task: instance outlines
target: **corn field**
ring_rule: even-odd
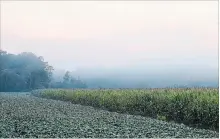
[[[218,138],[219,134],[218,132],[206,129],[201,129],[190,127],[185,125],[172,122],[168,122],[144,116],[119,113],[95,108],[91,106],[85,106],[78,104],[74,104],[69,101],[64,101],[35,97],[28,92],[24,93],[10,93],[0,93],[0,138]]]
[[[80,104],[84,105],[91,106],[111,111],[122,113],[152,117],[156,119],[172,122],[182,123],[194,127],[214,130],[218,131],[219,127],[219,98],[218,89],[210,88],[190,88],[182,89],[174,88],[176,89],[169,88],[171,89],[87,89],[65,90],[60,89],[42,90],[37,90],[32,92],[32,94],[39,97],[55,99],[60,100],[69,101],[76,104]]]

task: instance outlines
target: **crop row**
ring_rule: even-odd
[[[169,121],[173,121],[195,127],[209,129],[218,131],[219,127],[219,98],[218,89],[202,88],[189,88],[187,89],[96,89],[64,90],[60,89],[44,90],[38,90],[33,92],[34,95],[46,98],[49,98],[61,100],[70,101],[73,103],[85,105],[92,106],[117,112],[133,114],[137,115],[148,116],[162,120]]]
[[[182,124],[170,123],[146,117],[124,114],[97,109],[89,106],[85,106],[57,100],[47,99],[31,96],[33,95],[17,94],[12,94],[0,93],[0,138],[165,138],[163,137],[172,138],[218,138],[219,134],[215,131],[201,129],[191,128]]]

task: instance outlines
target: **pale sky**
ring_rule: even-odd
[[[132,66],[150,65],[163,65],[205,67],[218,68],[218,1],[150,1],[81,1],[19,1],[1,1],[1,45],[2,49],[15,54],[26,51],[29,51],[41,56],[53,66],[57,68],[67,69],[71,70],[79,68],[104,67],[108,68]]]

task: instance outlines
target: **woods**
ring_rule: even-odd
[[[53,81],[53,72],[54,68],[47,62],[46,62],[42,56],[39,56],[39,57],[34,54],[30,52],[24,52],[17,55],[8,53],[5,51],[0,50],[0,92],[4,92],[23,91],[27,91],[35,89],[52,88],[66,88],[64,87],[73,88],[84,88],[86,87],[85,83],[82,83],[82,81],[76,80],[75,81],[73,77],[70,81],[67,82],[66,80],[58,82]]]

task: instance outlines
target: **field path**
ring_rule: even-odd
[[[57,137],[61,138],[64,137],[74,137],[87,138],[91,137],[98,138],[118,138],[116,137],[124,138],[129,137],[133,138],[137,137],[148,138],[157,138],[169,137],[176,138],[174,137],[184,138],[188,137],[193,138],[218,138],[219,134],[213,131],[191,128],[184,125],[180,124],[169,123],[153,119],[140,116],[135,116],[123,114],[119,114],[114,112],[110,112],[103,110],[96,109],[92,107],[78,105],[60,101],[40,98],[35,97],[24,93],[12,94],[0,93],[0,138],[13,137],[42,137],[40,138],[48,137],[52,138]]]

